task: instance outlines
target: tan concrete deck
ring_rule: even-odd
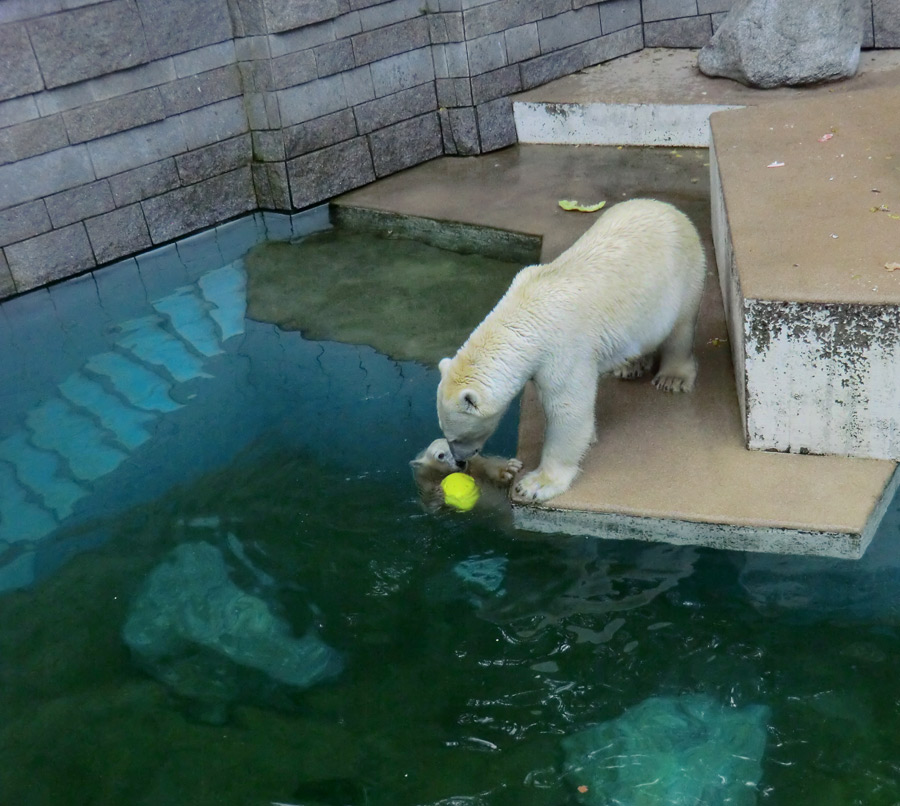
[[[583,472],[571,489],[546,508],[519,507],[516,518],[524,528],[592,534],[607,534],[752,549],[860,557],[894,485],[894,462],[746,451],[744,444],[711,241],[706,151],[522,145],[477,158],[441,158],[342,196],[336,203],[497,227],[544,236],[543,260],[552,259],[590,225],[597,215],[563,212],[556,201],[569,197],[588,202],[648,194],[680,205],[699,226],[708,247],[709,270],[697,341],[700,372],[696,390],[691,395],[673,396],[657,392],[648,381],[625,382],[609,379],[600,384],[597,409],[599,439],[586,458]],[[536,402],[527,393],[522,404],[519,454],[528,466],[535,466],[541,443],[542,414]]]
[[[807,97],[787,108],[777,103],[713,115],[712,124],[717,147],[717,166],[725,192],[733,247],[744,258],[739,268],[742,292],[746,298],[806,302],[829,302],[879,305],[900,303],[900,271],[886,272],[885,264],[900,261],[900,140],[896,134],[900,119],[900,68],[879,75],[894,78],[892,87],[844,92],[839,95]]]

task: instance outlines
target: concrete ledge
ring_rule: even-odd
[[[581,473],[569,490],[544,506],[515,506],[515,525],[523,529],[611,538],[629,538],[741,550],[856,558],[863,554],[900,484],[900,475],[894,462],[841,457],[786,454],[744,449],[726,348],[709,345],[709,335],[721,322],[721,309],[715,307],[708,287],[698,342],[700,372],[697,388],[689,395],[672,396],[657,392],[646,379],[632,382],[602,378],[596,404],[598,439],[583,460]],[[543,414],[534,389],[528,386],[520,401],[519,456],[527,470],[537,466],[543,441]]]
[[[794,102],[813,96],[890,85],[897,82],[890,72],[900,66],[900,54],[894,51],[868,52],[863,54],[859,74],[851,81],[811,88],[782,88],[762,91],[749,88],[731,80],[708,78],[697,69],[697,51],[692,49],[648,48],[642,51],[585,70],[513,96],[513,109],[519,143],[708,147],[709,143],[709,117],[714,112],[776,102]]]
[[[385,233],[422,242],[435,247],[463,253],[473,253],[511,262],[519,262],[523,265],[540,261],[541,237],[493,227],[481,226],[403,214],[343,204],[333,204],[330,213],[331,222],[335,225],[358,231],[380,234]]]
[[[894,136],[895,112],[900,106],[900,88],[879,88],[721,113],[712,116],[711,188],[713,233],[734,363],[746,445],[754,449],[892,459],[900,459],[900,272],[885,269],[900,260],[900,157]]]
[[[854,559],[862,558],[900,484],[900,471],[895,471],[871,515],[861,530],[848,532],[832,529],[812,530],[773,526],[756,526],[647,517],[609,512],[530,506],[514,506],[514,524],[520,529],[544,533],[561,533],[578,536],[611,539],[629,539],[730,550]]]

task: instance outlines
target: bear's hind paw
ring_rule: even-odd
[[[654,354],[647,354],[624,362],[613,369],[612,371],[615,377],[624,380],[632,380],[640,378],[654,366]]]
[[[653,380],[653,385],[661,391],[675,393],[689,392],[693,389],[694,379],[675,375],[664,375],[660,372]]]

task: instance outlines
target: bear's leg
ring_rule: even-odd
[[[546,501],[566,491],[571,485],[578,473],[580,463],[591,442],[596,438],[594,426],[594,401],[596,393],[597,370],[586,370],[581,373],[572,373],[571,381],[554,394],[542,391],[541,396],[546,422],[544,441],[540,464],[535,470],[524,475],[514,486],[514,498],[519,500],[541,502]]]
[[[697,372],[696,362],[693,353],[693,345],[695,326],[695,317],[679,320],[660,348],[660,368],[652,383],[661,391],[674,392],[689,392],[693,388]]]
[[[483,478],[501,486],[508,486],[522,467],[521,461],[516,458],[507,459],[499,457],[476,455],[469,460],[468,469],[470,475]]]

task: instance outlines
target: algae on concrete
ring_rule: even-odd
[[[297,243],[269,242],[256,246],[245,258],[248,280],[248,317],[273,323],[286,330],[299,330],[309,339],[368,345],[396,360],[416,360],[434,367],[443,356],[452,355],[502,296],[523,263],[504,261],[475,254],[461,254],[411,240],[377,236],[338,228],[310,236]]]

